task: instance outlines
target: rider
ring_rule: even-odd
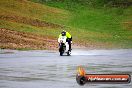
[[[59,36],[59,38],[62,36],[66,36],[67,37],[66,42],[68,42],[69,46],[69,51],[71,51],[71,48],[72,38],[71,34],[67,32],[64,30],[63,30]]]

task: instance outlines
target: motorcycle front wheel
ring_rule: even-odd
[[[64,50],[63,45],[61,45],[59,49],[60,55],[61,56],[63,56]]]

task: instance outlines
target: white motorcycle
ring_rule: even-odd
[[[59,49],[60,55],[61,56],[65,53],[68,55],[66,56],[70,56],[71,55],[71,51],[69,51],[69,46],[68,42],[66,42],[67,37],[65,36],[60,36],[62,37],[58,38],[59,45]]]

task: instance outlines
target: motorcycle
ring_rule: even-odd
[[[68,57],[69,56],[71,55],[71,51],[69,51],[69,46],[68,42],[66,42],[67,37],[65,36],[61,36],[59,39],[58,37],[59,47],[60,56],[63,56],[64,53],[66,53]]]

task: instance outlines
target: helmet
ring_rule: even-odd
[[[61,32],[62,36],[66,36],[66,31],[62,30],[64,31]]]
[[[62,36],[66,36],[66,32],[62,32],[62,34],[61,32]]]

